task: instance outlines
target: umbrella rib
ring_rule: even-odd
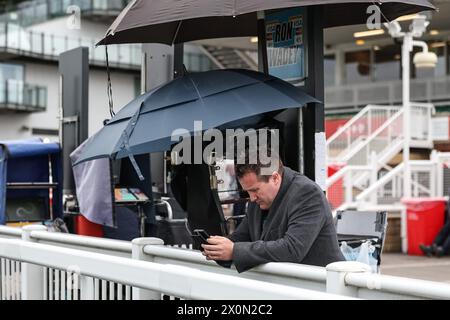
[[[175,41],[179,31],[182,23],[183,21],[184,20],[180,20],[178,23],[177,28],[175,32],[174,36],[172,40],[172,44],[174,44]]]
[[[202,96],[201,96],[199,91],[195,83],[192,78],[188,75],[187,76],[189,80],[190,80],[193,85],[200,100],[203,106],[205,106]]]
[[[130,160],[140,180],[143,182],[144,178],[138,164],[137,163],[130,149],[129,140],[130,137],[133,132],[138,120],[143,103],[141,103],[141,104],[137,111],[129,121],[125,129],[122,133],[119,143],[119,148],[120,148],[119,152],[125,149]]]

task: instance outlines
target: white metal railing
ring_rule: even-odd
[[[334,113],[347,112],[355,108],[369,104],[382,104],[393,105],[402,103],[402,84],[401,80],[394,80],[392,81],[384,81],[338,86],[330,86],[325,88],[325,111]],[[420,79],[411,79],[411,100],[416,101],[445,101],[450,99],[450,76],[438,77]]]
[[[14,23],[0,22],[0,46],[2,50],[11,53],[19,53],[23,55],[35,57],[42,57],[48,59],[56,60],[60,53],[81,46],[85,46],[89,48],[89,59],[91,63],[104,66],[106,62],[106,57],[104,48],[97,48],[95,45],[97,41],[91,38],[71,37],[51,34],[24,29],[20,26]],[[109,46],[108,51],[109,64],[113,66],[122,67],[135,68],[141,64],[141,44],[123,44]]]
[[[346,170],[339,175],[339,171],[327,179],[327,196],[333,208],[350,207],[355,204],[355,195],[376,183],[379,170],[385,168],[391,170],[387,163],[402,150],[404,142],[403,135],[403,110],[395,107],[377,106],[369,105],[334,134],[327,143],[327,149],[329,157],[328,162],[341,164]],[[431,116],[434,111],[434,105],[423,103],[411,103],[411,122],[412,132],[410,144],[413,147],[432,148],[431,125]],[[416,172],[415,180],[420,180],[424,174]],[[379,110],[381,116],[376,116],[372,110]],[[366,166],[370,166],[370,170],[362,169]],[[343,184],[346,191],[342,189]],[[371,200],[376,196],[372,195]],[[357,129],[360,125],[362,129]],[[370,131],[370,135],[365,134]],[[357,137],[358,133],[362,134]]]
[[[41,226],[28,226],[23,228],[22,238],[9,239],[0,237],[1,279],[2,299],[132,299],[161,299],[161,294],[192,299],[334,299],[357,298],[380,299],[450,299],[450,285],[427,281],[374,274],[367,272],[370,268],[363,264],[352,262],[341,262],[329,264],[326,268],[288,263],[268,263],[238,275],[234,269],[226,269],[204,259],[200,252],[159,245],[163,242],[155,238],[139,238],[132,241],[132,259],[82,250],[60,246],[74,240],[79,245],[88,244],[88,249],[102,247],[109,239],[99,239],[99,245],[92,246],[92,239],[86,240],[84,236],[70,236],[68,240],[55,242],[53,245],[36,242],[33,236],[42,236]],[[17,232],[1,227],[0,235],[17,236]],[[7,280],[6,273],[15,276],[15,282]],[[14,261],[13,268],[11,262],[7,268],[5,260]],[[114,241],[106,247],[110,249],[114,247]],[[70,235],[59,234],[60,239]]]
[[[333,134],[327,141],[327,156],[330,161],[336,160],[340,160],[345,153],[348,152],[362,141],[370,136],[395,113],[400,109],[399,107],[387,106],[368,105]]]
[[[20,283],[21,265],[19,261],[9,259],[1,258],[0,263],[1,295],[1,300],[20,300],[21,296]]]
[[[450,163],[450,153],[440,153],[433,150],[430,160],[410,160],[409,163],[411,170],[411,197],[442,197],[444,194],[443,168],[445,163]],[[357,208],[362,210],[369,204],[371,205],[399,203],[403,195],[404,167],[404,163],[401,163],[392,170],[387,172],[378,179],[375,183],[371,183],[369,187],[356,196]]]
[[[357,176],[359,176],[363,173],[372,173],[372,166],[365,166],[353,165],[351,166],[345,166],[339,170],[326,180],[326,184],[327,198],[331,206],[332,210],[343,210],[351,207],[354,202],[355,204],[355,194],[353,186],[353,182]]]
[[[349,151],[343,158],[344,162],[350,165],[367,165],[370,161],[370,155],[374,151],[377,155],[383,153],[393,144],[400,139],[403,139],[402,127],[403,115],[403,110],[401,110],[396,112],[393,116],[386,121],[373,132],[360,146]]]
[[[220,275],[177,265],[160,264],[76,250],[12,239],[1,239],[0,244],[0,256],[21,261],[28,268],[22,269],[22,299],[38,299],[43,297],[39,285],[42,279],[37,274],[42,273],[42,266],[66,270],[74,266],[78,266],[77,273],[81,280],[81,294],[83,299],[93,299],[94,278],[99,278],[114,282],[133,286],[136,293],[135,297],[145,298],[150,294],[153,299],[160,299],[161,293],[167,294],[189,299],[347,299],[348,297],[330,294],[323,292],[303,289],[290,286],[274,284],[269,285],[262,281],[247,279],[226,275]]]

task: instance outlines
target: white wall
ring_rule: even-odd
[[[32,137],[31,128],[51,129],[58,130],[58,124],[59,82],[58,68],[56,64],[49,65],[45,64],[25,63],[25,83],[38,85],[47,87],[47,108],[45,112],[41,112],[17,114],[0,114],[0,140],[22,139]],[[103,126],[103,120],[109,117],[108,100],[107,96],[106,83],[107,76],[105,70],[94,70],[90,69],[89,75],[89,135],[93,134]],[[127,103],[133,99],[135,91],[134,86],[134,78],[139,75],[128,74],[121,72],[112,72],[111,77],[113,92],[114,104],[114,108],[116,112]],[[39,136],[43,138],[48,137],[53,141],[57,141],[58,136]],[[30,129],[24,131],[24,126]]]
[[[110,119],[107,92],[107,77],[106,70],[90,70],[90,75],[89,79],[90,83],[89,88],[89,135],[91,135],[103,127],[103,119]],[[140,76],[139,74],[135,75],[116,72],[112,72],[111,77],[114,109],[115,113],[128,103],[135,97],[134,78]]]

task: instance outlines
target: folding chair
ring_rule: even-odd
[[[350,247],[355,248],[361,246],[364,242],[368,241],[376,248],[372,255],[377,261],[377,271],[378,273],[381,262],[381,255],[384,243],[387,226],[387,212],[383,211],[358,211],[346,210],[337,212],[335,223],[338,239],[340,245],[345,241]]]

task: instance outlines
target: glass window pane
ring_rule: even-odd
[[[324,82],[325,86],[331,86],[335,85],[335,66],[336,64],[334,55],[325,55],[324,58]]]
[[[375,78],[376,81],[391,80],[396,80],[401,79],[401,49],[400,45],[390,45],[379,47],[374,49],[375,51],[375,64],[374,68]]]
[[[360,50],[362,51],[350,52],[345,53],[345,60],[346,82],[350,84],[365,82],[369,82],[370,80],[371,67],[370,62],[370,50]]]
[[[23,81],[24,72],[24,68],[23,65],[16,64],[12,64],[0,63],[0,81],[12,80]]]

